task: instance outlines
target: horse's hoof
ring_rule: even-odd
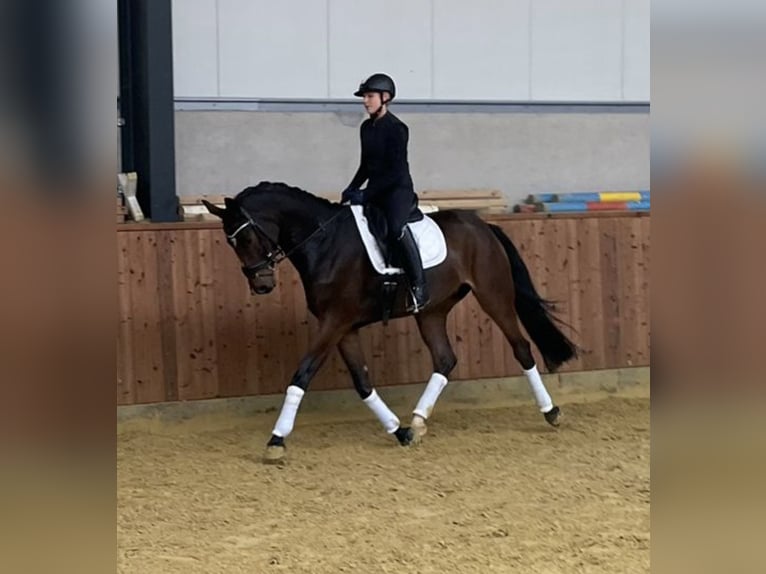
[[[267,446],[263,459],[264,463],[269,464],[283,464],[285,459],[286,450],[284,446],[275,445]]]
[[[412,445],[415,441],[415,434],[410,427],[401,427],[394,432],[394,433],[398,441],[401,446],[408,446]]]
[[[544,413],[545,420],[551,425],[555,427],[559,427],[561,417],[563,416],[558,406],[554,406],[550,411]]]
[[[421,416],[415,415],[412,420],[411,427],[413,431],[414,435],[414,440],[419,443],[426,434],[428,430],[425,419]]]

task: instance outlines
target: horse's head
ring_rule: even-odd
[[[277,231],[274,225],[269,223],[256,221],[253,216],[240,204],[236,200],[226,197],[225,202],[225,208],[221,208],[205,200],[202,201],[210,213],[217,216],[222,220],[223,228],[229,244],[234,250],[242,265],[242,270],[248,281],[252,294],[265,294],[271,292],[275,286],[274,267],[284,254],[276,241]]]

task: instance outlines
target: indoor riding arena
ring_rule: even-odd
[[[247,0],[119,0],[121,55],[121,170],[117,201],[118,335],[117,521],[119,573],[206,573],[647,573],[650,553],[649,278],[650,254],[648,0],[607,5],[579,0],[535,2],[467,2],[431,0],[377,4],[337,0],[278,3]],[[274,290],[256,295],[222,223],[201,201],[224,208],[226,198],[262,181],[283,182],[337,203],[359,165],[360,125],[368,115],[354,93],[362,79],[381,70],[396,79],[397,97],[388,109],[409,127],[409,165],[421,209],[429,218],[452,209],[471,210],[511,238],[539,294],[551,303],[558,327],[578,351],[553,374],[525,327],[546,390],[561,413],[554,427],[541,412],[528,369],[523,369],[505,335],[471,292],[447,315],[447,334],[457,362],[418,439],[403,447],[359,397],[344,359],[334,346],[304,394],[282,458],[270,460],[266,446],[286,405],[286,388],[321,333],[320,321],[310,312],[299,263],[288,257],[274,267]],[[405,428],[436,367],[412,315],[359,329],[368,379]]]

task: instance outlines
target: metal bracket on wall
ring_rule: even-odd
[[[122,173],[118,174],[118,190],[123,194],[127,207],[132,219],[137,222],[143,221],[144,217],[143,212],[140,206],[136,195],[138,179],[138,175],[134,172]]]

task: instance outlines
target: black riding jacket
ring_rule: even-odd
[[[407,148],[409,136],[408,127],[391,112],[388,112],[376,120],[369,118],[363,122],[360,128],[361,150],[361,158],[360,165],[350,185],[358,190],[366,179],[368,183],[364,193],[364,201],[386,206],[393,200],[410,200],[410,194],[414,195],[414,188],[409,169]]]

